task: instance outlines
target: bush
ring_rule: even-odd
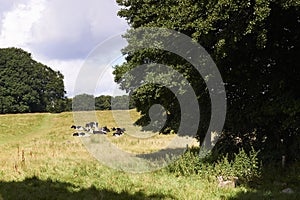
[[[196,148],[192,148],[192,149],[187,150],[180,158],[176,160],[168,166],[169,171],[172,173],[173,173],[178,176],[182,175],[185,176],[195,174],[197,174],[201,167],[201,163],[200,160],[199,155]]]
[[[257,156],[259,152],[253,149],[247,154],[244,149],[240,149],[238,153],[234,154],[234,158],[230,161],[228,158],[228,155],[222,157],[218,160],[214,162],[210,157],[210,153],[206,158],[199,158],[199,149],[193,148],[188,150],[177,160],[168,166],[168,170],[178,176],[187,176],[196,174],[202,177],[210,177],[223,176],[225,180],[229,177],[237,177],[243,182],[247,182],[252,180],[260,176],[260,166],[259,161]]]
[[[249,181],[255,178],[260,176],[260,165],[257,156],[259,152],[254,150],[253,147],[252,149],[249,153],[249,155],[243,150],[245,149],[240,149],[238,153],[234,155],[234,159],[230,161],[229,162],[228,157],[227,155],[223,157],[220,161],[218,161],[215,165],[216,174],[224,176],[224,178],[232,177],[235,176],[239,178],[239,180],[248,182]]]

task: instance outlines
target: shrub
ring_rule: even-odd
[[[187,150],[180,158],[176,160],[168,166],[168,170],[178,176],[182,175],[184,176],[188,175],[197,174],[198,172],[201,168],[201,164],[200,160],[199,155],[196,150],[198,150],[196,148],[192,148],[192,149]]]
[[[168,166],[168,170],[172,173],[178,176],[187,176],[196,174],[204,178],[210,177],[223,176],[225,180],[229,177],[233,177],[235,176],[239,178],[239,180],[247,182],[255,178],[260,176],[260,166],[259,161],[257,156],[259,152],[253,149],[247,154],[244,149],[240,149],[238,153],[234,154],[234,158],[230,161],[228,158],[228,155],[222,157],[218,160],[214,162],[210,158],[210,154],[204,158],[199,158],[199,149],[193,148],[188,150],[178,159],[172,163]]]
[[[241,149],[240,149],[238,153],[234,154],[234,156],[233,160],[229,161],[227,155],[225,156],[215,164],[215,166],[216,174],[224,176],[226,178],[235,176],[239,178],[239,180],[248,182],[249,181],[255,178],[260,176],[260,165],[257,156],[259,152],[253,149],[247,154],[243,148]]]

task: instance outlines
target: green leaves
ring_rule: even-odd
[[[64,100],[64,93],[65,95],[63,80],[63,76],[60,72],[56,72],[47,66],[37,62],[31,58],[31,54],[26,52],[21,49],[13,48],[9,48],[5,49],[0,49],[0,102],[2,102],[0,113],[13,113],[36,112],[55,112],[58,108],[56,110],[56,102]]]
[[[272,156],[275,160],[285,153],[290,160],[300,159],[299,155],[294,154],[299,148],[300,99],[298,86],[300,81],[299,59],[300,45],[300,4],[298,0],[287,1],[283,0],[200,0],[133,1],[117,0],[119,4],[123,6],[118,16],[126,18],[132,29],[140,27],[162,27],[176,30],[189,36],[202,45],[210,54],[215,61],[225,83],[228,108],[223,140],[219,144],[225,152],[233,152],[240,147],[225,146],[237,137],[242,139],[241,145],[247,148],[252,145],[262,150],[262,156],[268,159]],[[210,106],[207,93],[207,89],[202,79],[189,64],[186,60],[167,52],[149,49],[133,52],[127,51],[132,46],[141,46],[137,37],[128,41],[128,45],[124,50],[124,54],[128,55],[124,64],[116,67],[114,74],[117,80],[135,67],[143,64],[158,63],[170,66],[182,74],[191,84],[199,100],[202,120],[210,121]],[[152,103],[160,103],[165,106],[170,114],[170,120],[168,126],[180,115],[180,108],[176,107],[175,98],[166,90],[154,85],[140,87],[133,94],[138,110],[142,111],[142,118],[147,119],[147,112]],[[206,130],[201,122],[202,130],[198,131],[201,142]],[[120,80],[121,88],[128,89],[126,81]],[[280,139],[284,140],[284,148],[279,151]],[[169,79],[158,74],[151,74],[152,77]],[[133,79],[129,81],[142,81]],[[154,32],[153,37],[158,37]]]
[[[72,105],[73,111],[88,111],[95,110],[95,100],[93,95],[85,94],[78,94],[80,95],[76,95],[72,100],[73,106]]]

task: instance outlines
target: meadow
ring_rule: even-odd
[[[81,138],[71,136],[74,131],[69,127],[75,123],[71,112],[56,114],[43,113],[29,114],[16,114],[0,115],[0,199],[126,199],[258,199],[299,199],[299,193],[288,196],[279,192],[282,186],[271,187],[270,185],[257,189],[242,185],[235,188],[220,188],[214,174],[209,174],[205,177],[194,174],[181,176],[165,168],[156,171],[144,173],[133,173],[116,170],[104,165],[92,156],[82,143]],[[153,152],[166,145],[175,135],[159,135],[154,133],[148,140],[139,139],[126,135],[119,137],[113,137],[110,133],[105,137],[120,148],[130,152],[137,153]],[[111,111],[97,111],[100,125],[111,127],[117,126]],[[139,114],[134,110],[130,110],[130,115],[133,120],[138,118]],[[121,117],[125,111],[118,111]]]

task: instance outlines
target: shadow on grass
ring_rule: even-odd
[[[261,178],[255,181],[250,182],[246,185],[247,191],[242,191],[233,197],[228,199],[233,200],[247,200],[258,199],[269,200],[273,199],[280,200],[300,200],[300,171],[299,164],[292,166],[290,166],[284,169],[280,166],[274,166],[276,165],[268,166],[263,168]],[[286,193],[282,191],[287,189],[289,190],[291,189],[293,193]]]
[[[243,192],[239,193],[235,196],[228,199],[229,200],[299,200],[300,196],[299,194],[287,194],[281,193],[277,191],[265,190],[267,191],[255,191]]]
[[[132,200],[153,199],[176,199],[172,196],[168,196],[161,194],[157,194],[147,195],[142,192],[138,192],[133,194],[126,192],[117,192],[105,189],[98,189],[93,186],[89,188],[80,188],[70,183],[55,181],[49,179],[47,180],[41,180],[36,177],[27,178],[23,181],[19,182],[0,182],[0,200],[20,199],[33,200],[43,199],[48,200],[55,199],[72,199],[78,199],[85,200],[83,199],[91,200],[89,199],[102,200],[108,200],[113,199],[124,200],[128,199]]]

